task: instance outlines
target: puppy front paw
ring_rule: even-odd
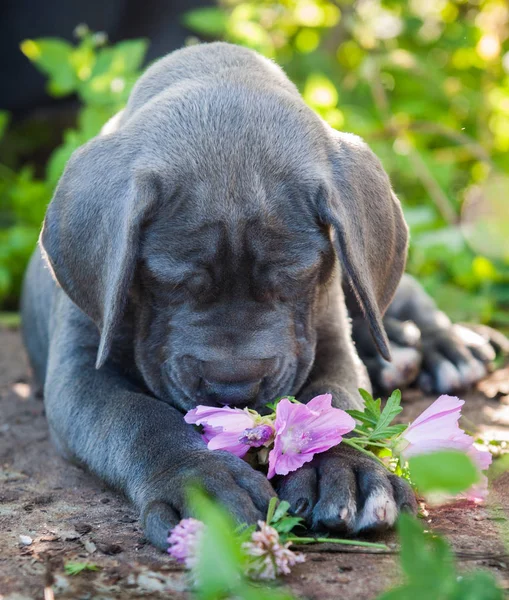
[[[341,445],[313,458],[312,462],[276,481],[275,486],[280,498],[289,502],[294,513],[302,517],[310,528],[316,531],[332,531],[337,533],[350,534],[366,531],[380,531],[392,527],[401,511],[405,511],[415,514],[417,510],[417,503],[413,492],[407,482],[389,472],[374,460],[346,445]]]
[[[167,540],[169,531],[183,518],[193,516],[188,505],[187,491],[190,485],[199,485],[209,495],[223,505],[238,524],[254,524],[259,520],[264,520],[270,499],[275,496],[275,492],[266,477],[241,459],[227,452],[206,450],[189,456],[186,464],[174,469],[162,472],[145,485],[141,507],[141,520],[147,539],[156,547],[166,551],[168,545]]]

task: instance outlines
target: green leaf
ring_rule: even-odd
[[[371,403],[375,403],[375,406],[378,406],[378,417],[380,414],[380,408],[381,400],[379,399],[375,401],[372,396],[369,392],[362,388],[359,388],[359,393],[363,399],[365,403],[365,405],[369,405]]]
[[[227,15],[222,9],[214,7],[205,7],[190,11],[184,14],[181,20],[184,26],[196,33],[212,38],[221,37],[224,33],[226,29]]]
[[[347,410],[346,412],[355,419],[361,422],[364,422],[369,424],[376,425],[376,419],[367,416],[365,412],[363,412],[356,410]]]
[[[498,587],[495,579],[490,573],[479,571],[478,572],[470,573],[460,577],[457,585],[457,589],[450,600],[503,600],[504,595],[502,590]]]
[[[77,575],[82,572],[87,571],[99,571],[100,567],[97,565],[92,563],[78,562],[68,561],[70,562],[65,563],[64,568],[65,572],[69,575],[73,576]]]
[[[277,497],[273,497],[269,502],[269,504],[266,517],[266,521],[268,524],[272,523],[277,505],[278,503],[278,499]]]
[[[374,400],[369,393],[364,390],[359,391],[365,402],[364,412],[352,410],[346,412],[360,423],[359,429],[367,435],[369,440],[374,442],[379,440],[388,439],[402,432],[406,427],[403,425],[389,425],[392,421],[402,410],[400,405],[401,399],[401,392],[397,390],[393,392],[387,401],[383,411],[381,411],[381,399]]]
[[[57,97],[67,95],[76,89],[78,81],[74,68],[71,62],[71,56],[73,51],[73,47],[69,42],[55,38],[41,38],[34,40],[26,40],[21,43],[21,50],[37,67],[41,71],[49,76],[48,89],[50,94]]]
[[[96,60],[93,66],[91,74],[92,78],[96,76],[101,75],[110,71],[114,58],[115,53],[114,48],[109,47],[100,49],[97,53]]]
[[[425,533],[418,520],[403,513],[398,521],[398,530],[401,546],[400,560],[403,569],[411,583],[418,584],[423,587],[428,587],[431,581],[438,583],[437,588],[455,579],[455,572],[452,553],[446,541],[440,537]]]
[[[54,150],[48,161],[46,169],[46,176],[49,183],[54,186],[56,185],[59,179],[62,174],[67,163],[74,151],[82,145],[86,140],[75,130],[69,129],[64,134],[64,143]]]
[[[377,424],[373,432],[372,437],[379,436],[398,414],[402,411],[402,407],[400,406],[401,400],[401,393],[399,390],[395,390],[388,399]]]
[[[463,576],[457,577],[453,554],[448,544],[443,538],[425,532],[419,522],[413,517],[403,514],[398,520],[398,532],[401,544],[400,559],[407,581],[402,585],[381,595],[378,600],[441,600],[502,600],[502,593],[497,586],[493,577],[489,573],[476,572]]]
[[[205,524],[205,528],[198,559],[195,576],[197,583],[196,595],[201,600],[213,600],[224,597],[239,587],[239,582],[243,579],[244,559],[240,544],[234,533],[235,527],[230,517],[223,508],[214,503],[200,490],[192,487],[189,491],[189,501],[194,514]]]
[[[383,432],[383,438],[380,439],[395,437],[400,434],[408,428],[408,426],[403,424],[393,424],[395,425],[390,425],[385,428]],[[371,438],[374,442],[377,438],[372,435]]]
[[[433,600],[447,600],[442,596],[430,595],[431,590],[428,588],[423,589],[416,585],[404,585],[388,591],[377,598],[377,600],[429,600],[433,597]]]
[[[280,533],[289,533],[296,527],[303,523],[303,519],[299,517],[287,517],[280,519],[277,523],[273,523],[273,527]]]
[[[273,523],[278,521],[286,515],[290,507],[290,503],[286,501],[281,501],[277,507],[271,522]]]
[[[432,493],[444,493],[454,495],[466,490],[479,481],[479,471],[466,454],[453,450],[446,450],[415,456],[409,459],[409,468],[411,479],[421,493],[425,494]]]
[[[99,134],[100,131],[103,126],[113,115],[113,111],[108,108],[88,105],[81,110],[78,117],[78,122],[80,131],[80,135],[85,141]]]
[[[148,47],[148,40],[142,38],[120,42],[113,47],[113,55],[111,65],[111,70],[118,74],[131,73],[135,72],[142,66]]]
[[[193,487],[188,492],[191,507],[196,517],[203,521],[205,525],[197,567],[194,573],[195,589],[195,597],[201,600],[221,600],[232,597],[242,600],[292,600],[292,596],[284,591],[274,590],[253,584],[244,577],[245,559],[241,546],[244,536],[236,534],[234,525],[230,517],[223,508],[218,505],[205,495],[200,489]]]
[[[376,420],[380,417],[381,411],[381,399],[379,398],[375,400],[367,391],[363,389],[359,389],[359,392],[365,403],[364,412],[368,415]]]

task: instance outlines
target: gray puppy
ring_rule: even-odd
[[[389,343],[382,320],[401,280],[407,253],[407,230],[400,207],[381,164],[359,137],[334,131],[306,106],[293,85],[276,65],[247,49],[218,43],[179,50],[151,66],[137,84],[124,111],[112,120],[101,134],[73,154],[48,209],[39,244],[26,276],[22,307],[25,341],[36,377],[43,387],[51,436],[62,455],[82,465],[125,494],[139,508],[147,537],[158,547],[165,548],[168,529],[187,513],[185,483],[196,479],[241,522],[253,522],[262,517],[274,490],[265,477],[229,452],[208,452],[198,433],[183,421],[183,414],[198,404],[249,406],[260,411],[275,397],[295,393],[303,402],[320,393],[332,392],[335,407],[361,408],[358,387],[369,387],[367,372],[355,349],[347,309],[362,340],[367,326],[382,357],[389,359]],[[314,528],[352,532],[391,526],[400,509],[415,510],[414,496],[406,484],[364,456],[342,447],[318,456],[311,464],[275,482],[277,491]],[[410,299],[427,298],[420,290],[401,292],[398,311],[418,321],[419,315]],[[427,307],[426,322],[439,313]]]

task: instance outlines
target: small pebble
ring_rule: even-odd
[[[28,546],[32,544],[33,543],[33,539],[29,536],[25,535],[20,535],[19,538],[20,544],[24,546]]]

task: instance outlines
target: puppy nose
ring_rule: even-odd
[[[269,358],[267,359],[235,359],[227,361],[222,360],[216,361],[202,361],[200,367],[203,386],[203,390],[214,403],[235,406],[242,405],[246,406],[255,401],[260,391],[262,380],[273,373],[276,365],[276,359]]]
[[[208,381],[204,380],[204,390],[207,396],[213,403],[218,404],[232,406],[247,406],[255,401],[260,390],[261,381],[249,382],[227,383],[222,383],[215,381]]]

